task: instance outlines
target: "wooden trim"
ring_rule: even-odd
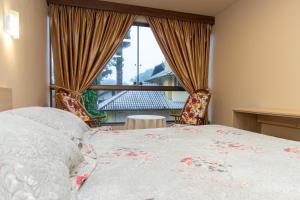
[[[138,91],[185,91],[184,88],[183,88],[179,86],[150,86],[128,85],[99,85],[95,86],[91,86],[87,89],[90,90],[117,90]],[[52,89],[56,89],[54,85],[50,85],[51,90]]]
[[[134,22],[133,25],[135,26],[146,27],[150,27],[149,23],[143,22]]]
[[[257,114],[262,115],[276,116],[281,117],[298,118],[300,118],[300,111],[296,110],[292,111],[279,110],[273,109],[249,109],[240,108],[236,109],[233,109],[234,112],[239,113]]]
[[[127,85],[122,86],[116,85],[99,85],[97,86],[91,86],[87,89],[92,90],[123,90],[140,91],[185,91],[184,88],[177,86],[147,86],[131,85],[125,86]]]
[[[0,87],[0,111],[4,111],[7,110],[12,109],[13,105],[12,104],[12,89],[10,88],[4,88]]]
[[[118,12],[136,14],[134,15],[147,16],[167,18],[175,18],[187,21],[192,21],[204,23],[214,25],[215,23],[215,17],[195,14],[180,12],[154,8],[124,4],[109,2],[97,0],[47,0],[48,5],[51,4],[65,5],[72,6],[80,7],[92,9],[97,9],[101,10]]]

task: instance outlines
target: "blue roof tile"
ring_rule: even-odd
[[[109,111],[117,111],[140,110],[180,110],[183,108],[184,104],[183,102],[175,102],[170,100],[165,96],[165,92],[163,91],[124,91],[119,93],[111,98],[99,104],[98,105],[98,110]]]

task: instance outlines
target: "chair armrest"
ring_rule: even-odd
[[[175,121],[175,123],[180,123],[181,115],[179,114],[170,114],[171,117],[174,117]]]
[[[106,116],[95,116],[91,117],[92,119],[93,120],[106,118]]]
[[[176,117],[181,117],[181,115],[179,114],[170,114],[170,116],[174,117],[178,118]]]

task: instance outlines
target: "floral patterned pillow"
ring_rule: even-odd
[[[184,124],[197,125],[199,120],[199,119],[203,118],[206,112],[209,96],[207,94],[201,93],[195,93],[191,95],[190,96],[183,111],[181,118],[181,122]]]

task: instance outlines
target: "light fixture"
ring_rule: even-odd
[[[5,13],[4,26],[4,28],[5,32],[13,38],[15,39],[19,39],[19,13],[16,11],[10,10]]]

